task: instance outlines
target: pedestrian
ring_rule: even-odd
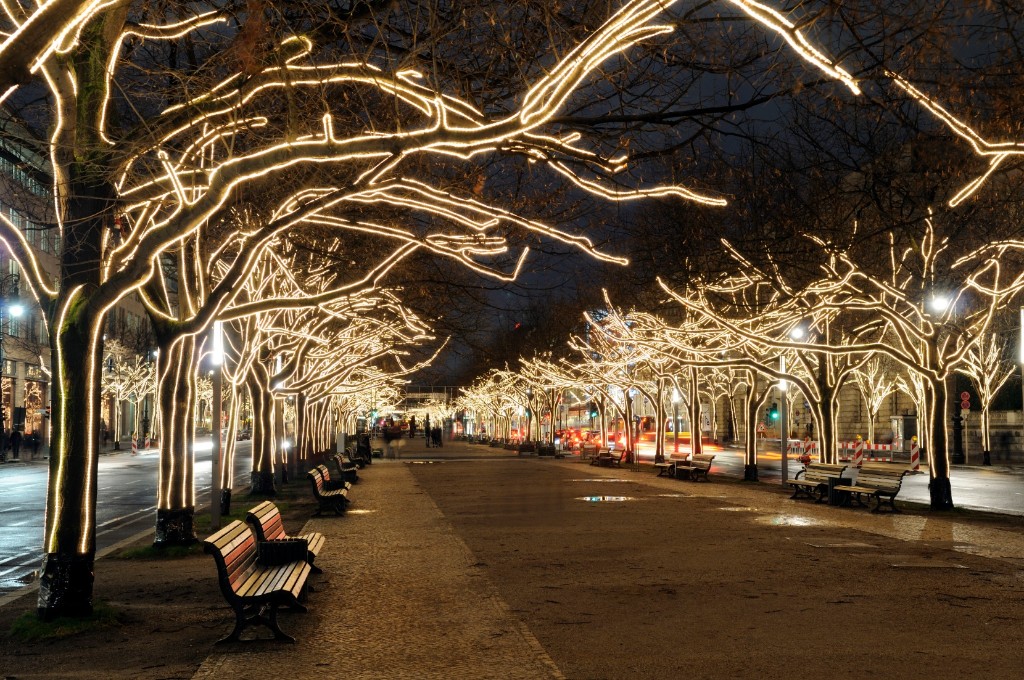
[[[11,434],[10,438],[12,451],[12,460],[19,460],[19,454],[22,441],[23,438],[21,432],[16,427]]]
[[[409,421],[409,428],[410,432],[409,437],[411,439],[415,438],[416,428],[416,419],[414,415],[411,415]]]
[[[6,454],[9,444],[9,432],[5,427],[0,435],[0,462],[6,462]]]
[[[38,432],[34,432],[31,436],[30,444],[33,458],[37,456],[40,443],[40,437]]]

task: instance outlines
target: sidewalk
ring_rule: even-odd
[[[297,645],[234,645],[213,651],[195,678],[377,678],[562,678],[528,628],[513,614],[482,573],[473,554],[447,524],[442,513],[426,493],[419,489],[405,460],[377,460],[360,474],[364,480],[352,489],[353,506],[344,517],[312,518],[303,530],[324,532],[328,541],[317,561],[326,574],[313,582],[317,592],[309,595],[309,615],[289,617],[282,625],[300,641]],[[479,454],[457,444],[433,450],[406,440],[402,456]]]
[[[987,678],[1016,677],[1022,632],[1024,593],[1018,571],[1024,564],[1024,538],[1015,521],[985,523],[970,517],[912,512],[902,515],[879,515],[791,500],[778,489],[720,479],[698,484],[655,476],[648,465],[639,470],[595,468],[574,460],[541,460],[487,447],[447,442],[441,450],[406,442],[398,460],[376,460],[352,492],[353,506],[345,518],[312,518],[304,528],[327,535],[308,615],[282,615],[283,628],[298,639],[298,644],[249,643],[213,648],[195,678],[460,678],[669,677],[742,678],[791,677],[784,669],[829,657],[830,676],[852,678],[882,667],[893,677],[954,677],[985,669]],[[645,502],[581,504],[584,493],[623,493]]]

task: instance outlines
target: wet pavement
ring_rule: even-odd
[[[1017,677],[1024,610],[1024,535],[1017,520],[981,521],[974,517],[921,511],[883,515],[792,500],[777,487],[717,479],[705,484],[657,477],[651,467],[611,469],[592,467],[576,459],[553,460],[461,443],[430,450],[406,441],[392,460],[379,460],[363,473],[347,517],[312,518],[303,530],[324,532],[328,542],[317,561],[326,572],[309,601],[309,612],[281,624],[300,640],[296,646],[254,642],[214,648],[195,678],[393,678],[792,677],[800,670],[785,661],[792,654],[800,666],[831,657],[831,677],[859,677],[873,669],[893,677],[953,677],[979,670],[980,659],[988,658],[985,677]],[[714,636],[698,644],[699,655],[690,646],[695,636]]]

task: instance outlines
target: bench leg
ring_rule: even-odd
[[[218,640],[215,644],[240,641],[240,634],[249,626],[258,624],[268,627],[274,634],[274,639],[295,643],[295,639],[282,631],[277,621],[277,605],[267,605],[248,607],[244,606],[234,607],[236,618],[234,629],[227,637]],[[264,615],[265,609],[269,609],[269,616]],[[306,611],[304,606],[301,611]]]
[[[885,499],[893,513],[901,513],[903,512],[896,507],[894,502],[895,498],[893,495]],[[883,500],[882,496],[876,493],[876,505],[874,509],[872,509],[872,513],[880,513]]]

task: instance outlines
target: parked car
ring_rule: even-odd
[[[251,439],[251,431],[247,429],[239,429],[236,434],[236,441],[242,441]]]

